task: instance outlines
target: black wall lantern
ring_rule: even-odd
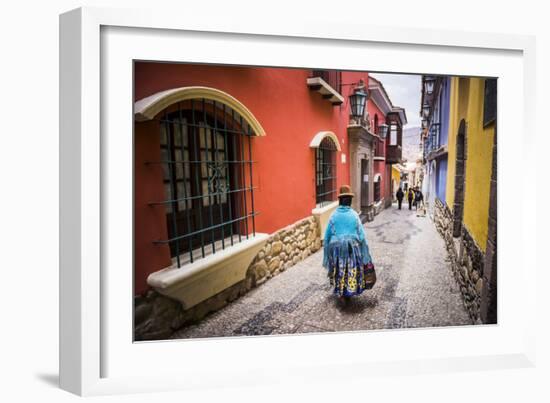
[[[431,109],[429,104],[425,103],[423,106],[423,114],[426,119],[428,117],[430,113],[430,109]]]
[[[378,126],[378,131],[379,137],[383,140],[385,140],[387,136],[388,130],[388,125],[384,124],[382,124]]]
[[[352,95],[349,96],[350,105],[351,109],[351,114],[353,118],[357,119],[361,119],[364,115],[365,107],[368,96],[368,94],[365,88],[364,80],[360,80]]]
[[[424,79],[424,83],[425,91],[426,95],[432,95],[434,90],[435,82],[435,78],[430,76],[426,76]]]

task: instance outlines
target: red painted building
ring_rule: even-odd
[[[394,108],[379,82],[370,79],[367,72],[318,71],[304,69],[266,68],[135,62],[135,119],[134,142],[135,195],[134,203],[135,261],[135,295],[142,294],[152,286],[160,289],[182,273],[195,270],[200,262],[224,251],[238,250],[238,245],[258,234],[273,234],[305,218],[315,216],[319,224],[316,237],[321,237],[324,216],[335,208],[338,188],[343,184],[351,184],[361,202],[356,209],[373,208],[375,194],[382,203],[391,200],[391,163],[400,162],[400,149],[388,149],[401,144],[401,127],[405,122],[404,111]],[[349,98],[361,79],[365,82],[370,94],[365,113],[360,119],[350,120]],[[378,135],[377,122],[389,124],[388,139],[382,140]],[[370,156],[356,147],[376,142],[377,152]],[[204,292],[190,306],[226,287],[221,285]],[[156,278],[154,274],[164,270],[167,280]],[[378,194],[372,181],[375,176],[379,182]],[[359,169],[371,174],[359,177]],[[237,276],[226,284],[242,280]],[[166,271],[171,266],[181,271]]]
[[[380,138],[376,141],[374,153],[374,194],[375,212],[377,213],[382,209],[390,206],[397,190],[398,184],[392,184],[392,164],[401,162],[401,149],[395,157],[391,152],[393,147],[401,147],[402,141],[402,126],[407,122],[404,108],[394,107],[382,83],[374,78],[370,76],[368,85],[370,98],[368,104],[368,110],[371,121],[372,133],[379,134],[381,125],[384,124],[388,127],[388,133],[384,139]],[[390,155],[386,152],[390,149]]]

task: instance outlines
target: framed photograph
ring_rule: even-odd
[[[534,284],[523,280],[534,274],[534,215],[520,197],[505,197],[500,189],[535,186],[512,162],[528,157],[534,87],[534,39],[524,36],[371,27],[353,23],[329,28],[320,21],[280,28],[276,23],[194,19],[182,20],[169,13],[93,9],[78,9],[61,15],[60,268],[60,381],[63,389],[87,395],[293,382],[297,374],[308,380],[336,380],[333,369],[360,370],[365,375],[522,367],[532,365],[534,325],[526,312],[534,312]]]

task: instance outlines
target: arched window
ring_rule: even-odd
[[[223,249],[255,234],[254,188],[252,184],[252,145],[253,129],[243,116],[227,105],[212,99],[198,98],[181,101],[167,107],[154,118],[159,121],[161,158],[158,162],[163,166],[165,195],[164,199],[150,204],[165,206],[168,234],[168,239],[159,240],[154,243],[169,245],[171,254],[176,260],[178,266]]]
[[[378,116],[379,115],[375,114],[374,119],[374,133],[377,134],[378,134],[379,130],[379,121]]]
[[[336,196],[336,156],[337,146],[330,136],[327,136],[323,138],[318,147],[315,148],[316,170],[316,204],[319,206],[323,206],[335,200]]]

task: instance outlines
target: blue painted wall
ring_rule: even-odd
[[[438,103],[440,128],[439,146],[442,146],[448,144],[448,136],[450,112],[450,100],[451,78],[449,77],[445,77],[439,95]],[[448,164],[447,155],[445,155],[438,159],[436,173],[436,195],[444,204],[446,200],[446,192],[447,170]]]
[[[446,157],[442,157],[444,158],[439,159],[437,164],[436,181],[436,195],[442,202],[446,202],[445,196],[446,198],[446,186],[447,170],[448,162]]]

